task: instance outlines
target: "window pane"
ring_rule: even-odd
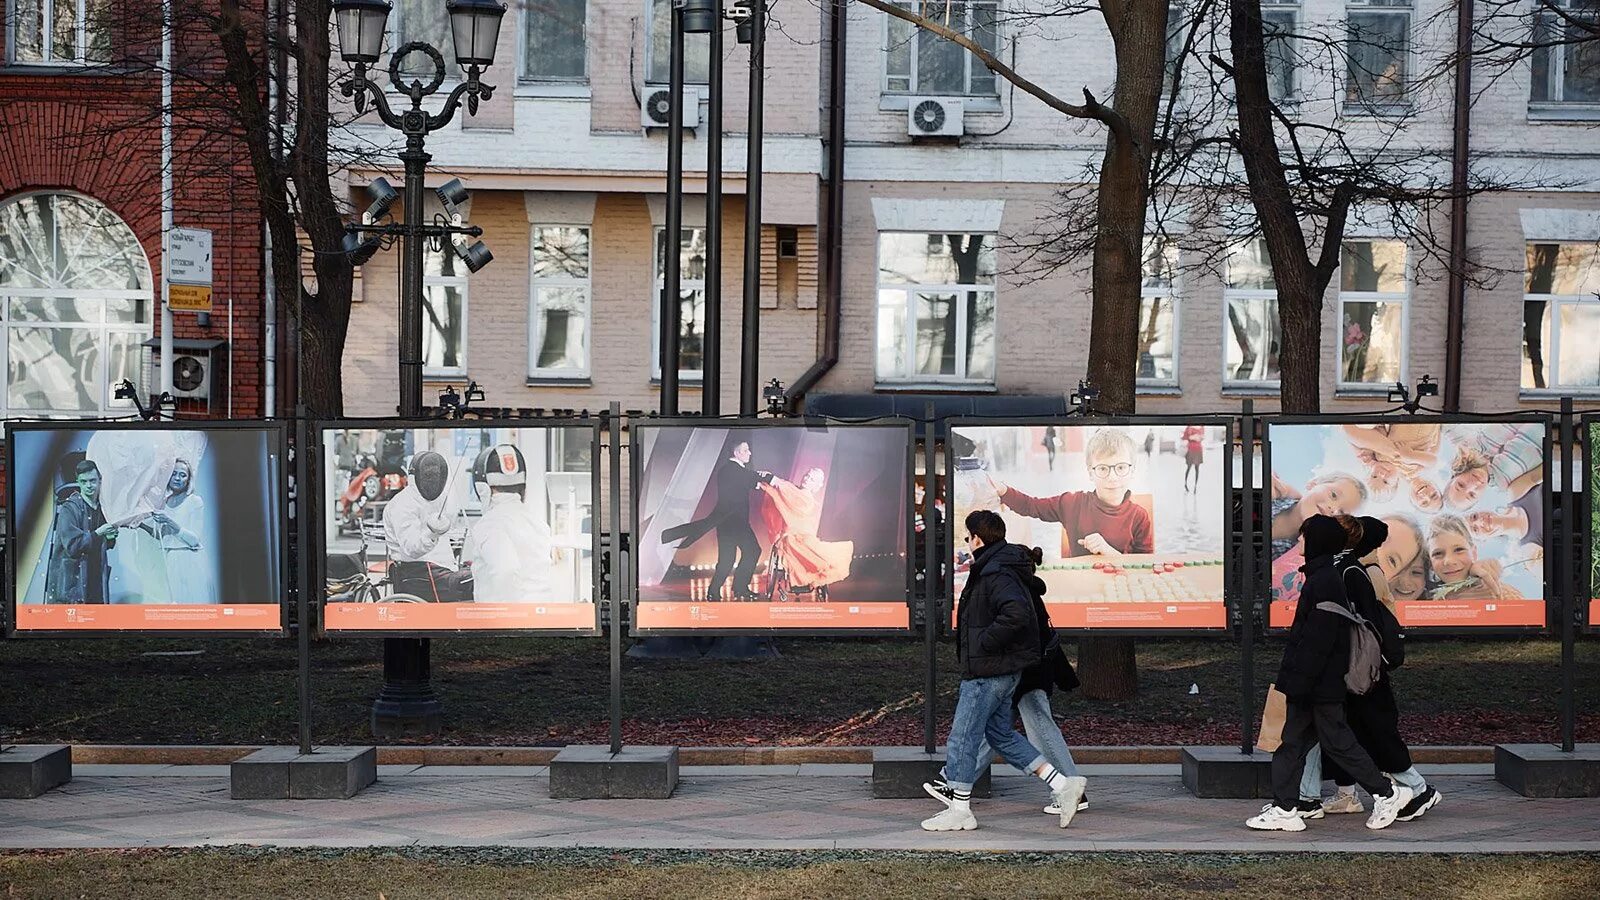
[[[534,366],[541,370],[586,370],[588,365],[588,316],[589,294],[588,289],[576,287],[547,287],[537,289],[535,299],[540,341]]]
[[[578,79],[586,75],[585,60],[586,47],[585,30],[586,0],[527,0],[522,7],[525,40],[524,49],[524,75],[529,78]]]
[[[924,29],[917,29],[917,89],[919,93],[934,94],[963,94],[965,90],[966,58],[968,54],[965,49]],[[952,3],[950,28],[960,31],[961,7]]]
[[[98,358],[94,330],[85,328],[14,327],[9,329],[8,405],[13,409],[79,411],[97,410]]]
[[[1560,317],[1559,342],[1559,385],[1565,387],[1587,387],[1600,386],[1600,303],[1562,303],[1559,308]]]
[[[1406,245],[1400,241],[1345,241],[1342,246],[1340,271],[1341,275],[1341,291],[1404,293],[1407,288],[1405,276],[1406,258]]]
[[[532,266],[531,274],[535,278],[554,277],[589,278],[590,254],[590,238],[589,229],[579,227],[546,226],[533,228]]]
[[[995,312],[993,291],[984,290],[966,291],[967,369],[965,375],[971,379],[992,380],[995,375]]]
[[[1181,57],[1192,26],[1190,18],[1181,5],[1174,3],[1168,6],[1168,22],[1164,53],[1162,95],[1170,95],[1175,82],[1178,78],[1183,61]]]
[[[947,293],[919,293],[915,295],[916,333],[916,374],[928,376],[952,376],[956,374],[956,295]]]
[[[651,8],[648,81],[654,84],[670,84],[671,0],[651,0]],[[709,70],[709,34],[686,34],[685,39],[685,49],[684,66],[686,83],[707,83]]]
[[[1385,384],[1398,382],[1401,378],[1402,333],[1404,318],[1404,305],[1397,302],[1345,302],[1343,306],[1342,339],[1343,381],[1350,383]]]
[[[14,0],[14,6],[10,9],[12,21],[14,25],[14,45],[11,50],[13,59],[18,62],[39,62],[44,60],[44,9],[46,0]]]
[[[680,371],[700,372],[703,368],[703,349],[705,329],[705,314],[704,291],[699,289],[681,291],[680,311]]]
[[[1347,99],[1367,103],[1391,103],[1404,100],[1408,65],[1410,13],[1384,12],[1365,12],[1352,10],[1348,14],[1349,35],[1347,44],[1348,72]]]
[[[111,61],[111,34],[114,0],[87,0],[85,23],[87,45],[85,49],[85,59],[90,62],[106,63]]]
[[[1225,281],[1226,287],[1236,289],[1275,290],[1275,283],[1265,242],[1259,238],[1251,241],[1236,244],[1229,248]]]
[[[77,11],[78,0],[54,0],[53,5],[52,44],[52,57],[59,61],[67,61],[79,58],[76,51],[78,18]]]
[[[463,288],[453,285],[425,285],[423,311],[423,361],[425,370],[460,370],[464,365],[465,322],[464,317],[465,298]]]
[[[1276,10],[1268,9],[1263,11],[1264,49],[1267,63],[1269,96],[1273,99],[1279,100],[1292,96],[1294,92],[1296,58],[1294,33],[1297,25],[1297,13],[1293,10]]]
[[[893,92],[904,92],[910,90],[916,27],[910,23],[893,17],[887,17],[885,58],[886,90]]]
[[[993,235],[882,233],[880,237],[880,282],[910,284],[994,284],[996,265]]]
[[[390,52],[395,52],[406,43],[418,41],[432,45],[444,57],[447,78],[460,78],[460,72],[454,61],[454,45],[448,15],[443,4],[434,0],[400,0],[393,5],[397,20],[396,41]],[[401,69],[403,74],[427,79],[432,77],[436,70],[432,59],[424,53],[410,53],[404,60]]]
[[[1600,4],[1590,2],[1573,2],[1568,9],[1569,15],[1581,17],[1582,21],[1567,23],[1564,29],[1566,45],[1560,52],[1564,55],[1564,71],[1562,81],[1563,101],[1584,103],[1600,102]]]
[[[1276,381],[1279,377],[1278,355],[1280,339],[1276,301],[1259,299],[1230,299],[1227,304],[1228,317],[1225,362],[1227,380],[1246,381]]]
[[[150,290],[149,270],[143,250],[128,227],[97,202],[67,195],[57,195],[54,199],[54,220],[57,231],[55,254],[57,277],[63,286],[90,289]]]
[[[1600,293],[1600,243],[1583,242],[1579,243],[1540,243],[1527,245],[1527,273],[1524,291],[1529,294],[1552,294],[1568,296],[1593,296]]]
[[[972,37],[975,43],[997,57],[1000,56],[998,26],[996,19],[996,6],[992,4],[973,3],[971,9],[973,20]],[[974,95],[993,95],[997,93],[995,75],[971,54],[966,54],[969,76],[968,93]]]
[[[1142,267],[1142,287],[1147,289],[1170,288],[1174,281],[1177,265],[1178,247],[1170,241],[1159,241],[1155,239],[1147,239],[1143,248],[1144,256]]]
[[[68,297],[36,298],[12,298],[9,303],[9,314],[12,321],[55,323],[99,323],[101,319],[102,300]]]
[[[908,377],[909,373],[905,358],[905,333],[904,326],[907,298],[905,292],[889,290],[879,292],[877,332],[877,374],[880,379]]]
[[[1522,388],[1527,389],[1544,389],[1550,387],[1548,376],[1549,371],[1546,348],[1550,346],[1550,328],[1549,305],[1546,301],[1526,301],[1524,305],[1523,348],[1523,365]]]
[[[1169,381],[1175,379],[1173,317],[1174,301],[1167,297],[1150,297],[1142,300],[1138,342],[1139,356],[1137,377],[1141,379]]]

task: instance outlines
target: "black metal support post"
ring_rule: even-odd
[[[681,249],[683,185],[683,102],[685,41],[681,3],[673,0],[671,13],[667,180],[664,276],[661,300],[660,408],[663,415],[677,415],[679,407],[679,374],[681,365]]]
[[[923,591],[924,603],[924,636],[926,672],[924,730],[924,750],[931,755],[936,750],[937,686],[937,636],[942,614],[942,560],[938,555],[936,531],[936,451],[934,405],[930,401],[925,408],[924,455],[924,531],[923,535],[924,565]]]
[[[722,143],[723,133],[723,0],[715,0],[715,25],[709,35],[706,223],[707,253],[705,279],[705,327],[702,360],[702,413],[707,416],[719,416],[722,387],[721,306],[722,273],[723,201]]]
[[[1252,754],[1255,705],[1254,639],[1256,599],[1255,545],[1256,539],[1255,515],[1257,510],[1254,472],[1255,462],[1254,446],[1255,426],[1252,400],[1246,398],[1243,402],[1241,424],[1242,542],[1240,556],[1240,573],[1239,617],[1241,637],[1240,726],[1240,751],[1247,756]]]
[[[760,269],[761,237],[764,56],[767,0],[752,0],[747,144],[745,234],[743,273],[743,304],[741,324],[741,360],[740,415],[757,416],[761,387],[759,369],[760,295],[761,288]]]
[[[310,616],[312,581],[311,574],[313,517],[310,502],[313,493],[310,489],[311,467],[310,433],[304,406],[300,404],[295,411],[295,508],[298,567],[295,583],[298,668],[298,690],[299,720],[298,731],[299,751],[303,756],[312,753],[310,633],[312,629]]]
[[[623,617],[622,612],[630,568],[624,561],[622,544],[623,524],[620,490],[621,482],[621,405],[614,400],[610,405],[606,431],[610,472],[609,502],[611,567],[608,592],[610,604],[609,635],[610,670],[610,750],[614,756],[622,751],[622,697],[621,674]]]
[[[1574,455],[1575,439],[1573,398],[1562,397],[1560,408],[1562,510],[1563,528],[1562,559],[1566,567],[1565,577],[1560,579],[1562,596],[1557,605],[1561,617],[1560,714],[1561,750],[1567,753],[1575,752],[1575,726],[1576,704],[1575,667],[1576,617],[1581,597],[1580,590],[1586,580],[1578,575],[1588,564],[1587,560],[1579,558],[1578,550],[1583,546],[1578,526],[1577,479],[1574,475]]]

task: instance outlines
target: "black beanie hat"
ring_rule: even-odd
[[[1319,514],[1306,518],[1301,527],[1301,534],[1305,542],[1304,555],[1307,561],[1341,552],[1345,549],[1347,541],[1346,533],[1337,520],[1329,516]]]
[[[1362,516],[1359,520],[1363,528],[1363,536],[1361,540],[1352,550],[1353,555],[1357,558],[1365,557],[1383,545],[1388,536],[1388,526],[1379,518],[1368,516]]]

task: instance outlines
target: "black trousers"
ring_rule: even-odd
[[[747,593],[761,552],[760,545],[748,522],[724,523],[717,530],[718,556],[709,590],[710,595],[719,596],[731,570],[734,580],[733,588],[736,594]]]
[[[1365,695],[1347,695],[1345,706],[1347,720],[1358,742],[1382,772],[1393,773],[1403,772],[1414,766],[1408,747],[1400,736],[1398,709],[1388,678],[1384,678]],[[1324,775],[1342,786],[1354,784],[1354,780],[1340,766],[1324,763]]]
[[[1325,763],[1337,764],[1373,796],[1386,796],[1391,792],[1390,783],[1359,744],[1345,717],[1344,704],[1339,702],[1307,704],[1290,701],[1287,706],[1281,744],[1272,757],[1271,778],[1275,803],[1282,809],[1293,809],[1300,799],[1300,784],[1307,754],[1314,745],[1322,744]]]

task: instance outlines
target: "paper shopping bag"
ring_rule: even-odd
[[[1270,684],[1262,716],[1262,723],[1256,744],[1256,748],[1268,753],[1276,751],[1282,742],[1282,732],[1285,725],[1287,697],[1274,686]]]

